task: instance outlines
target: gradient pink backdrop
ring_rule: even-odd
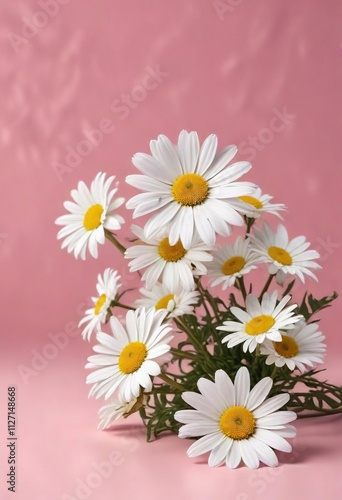
[[[200,500],[228,498],[239,500],[266,498],[341,498],[341,419],[334,417],[299,422],[293,455],[282,455],[279,469],[208,469],[204,459],[189,460],[185,453],[189,443],[171,435],[146,445],[143,428],[135,417],[121,424],[113,431],[101,433],[96,430],[99,402],[87,399],[84,364],[92,348],[74,331],[66,347],[54,353],[46,347],[57,332],[62,332],[79,321],[86,302],[94,293],[97,274],[108,266],[116,267],[130,285],[134,284],[122,258],[108,244],[100,249],[100,260],[77,261],[60,248],[54,219],[65,212],[62,205],[80,179],[89,182],[100,169],[114,175],[121,181],[121,193],[128,198],[135,191],[123,183],[126,175],[134,172],[129,158],[137,151],[148,152],[148,141],[162,132],[175,141],[181,129],[197,130],[202,140],[210,133],[217,133],[221,147],[231,143],[240,145],[239,159],[250,159],[255,167],[247,177],[288,207],[286,222],[291,237],[304,233],[323,257],[319,285],[308,280],[309,289],[319,297],[341,289],[341,234],[338,216],[341,196],[341,146],[342,6],[340,1],[223,0],[125,1],[25,1],[1,2],[1,120],[0,138],[2,157],[0,236],[0,257],[2,288],[1,383],[0,499],[41,500],[79,498],[77,487],[83,481],[93,484],[83,498],[106,500],[111,498],[188,499]],[[16,495],[6,490],[6,394],[8,385],[17,385],[18,458]],[[341,340],[339,302],[322,314],[321,328],[327,335],[326,375],[333,383],[341,383],[340,358]],[[102,141],[65,172],[56,174],[56,162],[66,165],[67,150],[79,148],[85,132],[104,125],[104,118],[113,122]],[[96,467],[113,453],[116,465],[108,477],[96,483]],[[32,370],[37,354],[46,353],[39,369],[23,377],[23,366]],[[123,239],[129,236],[130,214],[123,210],[127,223],[121,234]],[[288,115],[282,128],[274,117],[285,109]],[[148,81],[147,94],[135,89]],[[122,107],[127,95],[132,97],[127,108]],[[50,4],[48,14],[43,15],[42,5]],[[258,146],[247,144],[258,137]],[[158,71],[159,77],[146,77]]]

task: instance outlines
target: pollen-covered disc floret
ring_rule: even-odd
[[[301,320],[302,316],[298,315],[294,315],[293,310],[298,306],[295,304],[285,307],[291,298],[288,294],[278,303],[278,294],[276,290],[273,294],[264,293],[261,303],[253,294],[247,296],[246,303],[246,310],[236,307],[231,307],[230,310],[239,321],[225,321],[222,326],[216,328],[219,330],[232,332],[223,338],[222,343],[227,342],[228,349],[242,343],[244,352],[253,352],[256,348],[258,344],[262,344],[267,339],[274,341],[281,341],[281,335],[280,330],[286,330],[294,328],[294,324]]]
[[[94,351],[99,353],[88,358],[89,363],[85,366],[94,370],[87,378],[87,384],[94,384],[89,395],[94,395],[98,398],[104,395],[107,400],[114,392],[119,391],[118,396],[123,402],[131,402],[134,397],[138,397],[142,388],[148,391],[152,389],[152,383],[151,376],[158,376],[161,372],[161,365],[169,360],[168,352],[170,348],[169,343],[173,337],[170,333],[171,329],[170,324],[162,324],[165,317],[165,311],[158,311],[151,309],[140,308],[135,311],[128,311],[126,317],[126,329],[116,317],[112,316],[110,320],[112,335],[100,332],[96,336],[98,344],[93,347]]]
[[[275,364],[278,368],[286,365],[291,371],[297,368],[302,372],[307,371],[308,367],[312,368],[316,364],[322,363],[325,355],[326,346],[323,342],[326,337],[320,332],[317,323],[306,324],[303,320],[296,325],[294,329],[282,334],[282,340],[278,342],[267,341],[261,346],[260,353],[267,356],[266,361],[267,365]]]
[[[102,323],[105,323],[110,305],[117,295],[118,290],[121,286],[120,277],[117,272],[107,267],[102,275],[98,274],[98,282],[96,286],[98,297],[91,297],[94,304],[92,308],[86,310],[84,318],[80,321],[78,326],[88,323],[83,330],[82,335],[84,339],[90,340],[93,330],[100,331]]]
[[[68,247],[66,251],[74,253],[75,258],[81,257],[85,261],[87,247],[94,258],[98,258],[98,250],[97,245],[105,243],[105,229],[112,231],[118,230],[124,222],[124,219],[114,211],[124,203],[124,198],[113,198],[117,190],[117,186],[111,190],[110,187],[116,176],[111,176],[106,181],[106,174],[101,172],[96,175],[89,189],[83,181],[79,181],[77,189],[71,190],[71,196],[74,201],[68,201],[64,203],[64,207],[68,210],[69,214],[61,216],[55,221],[57,225],[65,226],[58,232],[57,239],[63,239],[62,248]]]
[[[322,267],[314,260],[320,257],[319,253],[314,250],[308,250],[310,243],[306,241],[304,236],[299,236],[289,241],[287,230],[283,225],[279,224],[275,233],[266,222],[262,230],[254,229],[254,235],[250,235],[253,251],[262,258],[262,261],[270,264],[269,269],[270,274],[277,274],[277,281],[282,284],[287,274],[294,276],[298,276],[303,283],[305,280],[304,275],[310,276],[317,281],[317,278],[310,269],[318,269]]]
[[[170,245],[169,236],[164,231],[154,238],[146,239],[143,230],[137,226],[133,225],[132,230],[139,238],[139,243],[128,248],[125,253],[125,258],[132,259],[128,266],[132,272],[148,267],[142,276],[142,280],[146,282],[146,288],[151,289],[160,279],[168,288],[175,289],[180,287],[188,291],[192,291],[195,285],[194,276],[199,276],[207,273],[207,269],[202,262],[210,262],[213,259],[209,252],[212,249],[206,245],[197,238],[193,237],[190,247],[187,251],[179,240],[175,245]]]
[[[257,264],[261,258],[251,251],[249,240],[239,236],[236,240],[234,244],[227,244],[222,248],[214,252],[213,253],[213,261],[207,265],[208,273],[210,277],[209,285],[213,287],[221,284],[223,290],[230,286],[234,285],[236,279],[247,274],[252,270],[257,268]]]
[[[232,201],[232,206],[241,213],[245,215],[250,218],[257,219],[265,213],[269,213],[277,216],[282,218],[279,212],[285,210],[285,204],[275,204],[270,202],[273,198],[271,195],[263,194],[260,188],[256,186],[255,190],[248,195],[238,197],[236,200]]]
[[[201,241],[210,246],[214,245],[217,233],[227,237],[230,233],[230,225],[243,225],[243,219],[236,209],[231,206],[230,200],[252,193],[255,186],[250,183],[236,181],[252,167],[249,162],[241,161],[228,166],[238,150],[235,146],[228,146],[217,154],[217,137],[212,133],[200,146],[197,133],[183,130],[179,136],[177,145],[173,145],[167,137],[163,135],[150,142],[151,155],[140,153],[134,155],[132,162],[143,175],[129,175],[126,179],[127,183],[145,192],[135,196],[127,202],[127,208],[134,209],[134,218],[155,212],[145,225],[144,230],[146,239],[154,238],[163,226],[168,229],[170,245],[174,245],[180,240],[185,250],[191,247],[195,232]]]
[[[179,438],[190,438],[201,437],[190,446],[187,453],[189,457],[195,457],[210,452],[208,462],[209,466],[216,467],[225,463],[229,468],[236,469],[242,460],[249,468],[257,469],[262,461],[267,466],[278,466],[278,460],[273,449],[285,452],[291,452],[291,445],[283,438],[291,438],[296,436],[296,429],[288,423],[296,419],[296,414],[291,411],[277,411],[289,401],[289,394],[279,394],[267,400],[267,397],[272,387],[272,380],[269,376],[262,379],[250,391],[250,377],[247,368],[243,367],[237,371],[234,383],[223,370],[216,371],[214,382],[201,377],[197,384],[200,394],[193,392],[183,392],[182,399],[194,409],[188,410],[180,410],[175,413],[175,419],[183,424],[179,431]]]
[[[188,291],[180,287],[174,288],[162,283],[158,283],[153,286],[151,291],[142,287],[139,291],[143,297],[135,301],[135,307],[147,307],[145,308],[153,307],[157,310],[164,310],[168,312],[168,317],[172,318],[186,314],[193,314],[194,306],[198,301],[199,296],[199,292],[194,290]]]

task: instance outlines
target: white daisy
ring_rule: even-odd
[[[228,287],[234,285],[236,279],[248,273],[252,270],[257,268],[256,263],[260,261],[260,257],[251,251],[250,247],[250,243],[248,239],[243,239],[240,235],[232,246],[230,243],[213,253],[213,261],[207,265],[208,273],[210,277],[209,285],[213,287],[222,284],[222,289],[224,290]]]
[[[95,329],[99,331],[102,323],[105,323],[110,305],[116,296],[119,288],[121,287],[120,280],[120,276],[117,275],[117,271],[114,271],[107,267],[104,272],[102,277],[100,273],[98,276],[98,282],[96,286],[98,297],[91,297],[95,307],[86,310],[85,316],[79,323],[78,327],[88,322],[82,333],[83,338],[89,341],[92,333]]]
[[[277,341],[281,341],[281,334],[279,330],[287,330],[295,327],[292,325],[302,319],[302,316],[296,315],[292,312],[297,306],[297,304],[285,307],[291,298],[288,294],[277,304],[278,293],[275,291],[271,294],[265,293],[260,304],[255,295],[248,295],[246,299],[246,311],[237,307],[231,307],[230,310],[239,321],[225,321],[222,326],[216,328],[219,330],[233,332],[222,339],[222,343],[228,342],[228,349],[243,342],[243,352],[252,352],[256,349],[257,345],[262,343],[267,339]]]
[[[174,246],[170,244],[169,236],[164,232],[153,238],[146,239],[143,230],[137,226],[132,225],[132,230],[143,243],[134,245],[126,250],[124,258],[133,259],[129,264],[130,270],[132,272],[148,267],[141,279],[146,282],[147,289],[152,288],[155,283],[160,279],[164,284],[173,289],[181,287],[188,291],[194,290],[194,276],[204,275],[208,272],[202,262],[211,261],[213,257],[207,252],[211,249],[194,236],[194,238],[188,250],[187,251],[179,240]]]
[[[302,320],[293,330],[289,331],[286,335],[282,334],[282,338],[280,342],[274,342],[266,341],[261,347],[261,354],[267,355],[266,362],[267,365],[275,364],[278,368],[286,365],[291,370],[298,368],[302,373],[308,369],[303,365],[307,365],[312,368],[315,363],[322,363],[326,350],[326,346],[323,342],[325,336],[319,331],[316,323],[307,324]]]
[[[138,402],[138,398],[133,398],[133,400],[129,402],[125,402],[119,399],[111,403],[100,408],[99,412],[100,422],[97,429],[103,430],[111,425],[117,420],[123,417],[126,418],[127,416],[135,411],[135,407],[141,406],[140,402]]]
[[[134,217],[142,216],[152,212],[156,212],[148,221],[144,229],[146,238],[156,237],[161,227],[168,227],[170,244],[174,245],[180,240],[186,250],[191,247],[193,234],[197,233],[202,241],[210,246],[214,245],[217,233],[227,237],[231,231],[229,225],[243,225],[243,220],[240,214],[230,206],[230,199],[249,194],[253,191],[254,184],[235,181],[251,169],[250,163],[245,161],[226,166],[237,152],[237,146],[229,146],[217,153],[217,137],[213,134],[207,137],[201,148],[197,133],[183,130],[179,136],[177,145],[173,145],[165,135],[159,135],[158,139],[150,142],[151,155],[140,153],[134,155],[132,162],[143,175],[129,175],[126,179],[127,183],[145,192],[135,196],[126,203],[127,208],[134,209]]]
[[[194,306],[198,301],[199,296],[199,292],[194,290],[190,291],[185,290],[179,287],[177,288],[172,288],[165,284],[158,283],[152,287],[152,290],[148,290],[142,287],[139,291],[145,297],[138,299],[135,303],[135,307],[144,307],[148,308],[153,307],[157,310],[164,309],[168,311],[168,317],[172,318],[186,314],[193,314]]]
[[[282,394],[266,399],[272,387],[272,380],[269,376],[262,379],[250,391],[250,376],[246,367],[241,367],[236,375],[234,384],[228,375],[222,369],[215,372],[215,382],[202,378],[196,383],[201,394],[194,392],[183,392],[182,397],[185,402],[194,408],[190,410],[182,410],[175,413],[175,419],[184,424],[179,431],[179,438],[190,438],[203,436],[190,446],[187,452],[189,457],[196,457],[210,451],[208,463],[210,467],[216,467],[226,463],[227,467],[234,469],[240,464],[241,460],[250,468],[255,469],[259,467],[260,461],[269,466],[273,467],[278,465],[278,460],[273,449],[291,453],[291,445],[283,438],[291,438],[296,436],[296,428],[287,424],[296,419],[296,414],[292,411],[277,411],[289,401],[289,394]]]
[[[231,202],[232,206],[241,213],[245,215],[250,218],[256,219],[265,213],[270,213],[282,218],[278,212],[286,209],[285,204],[274,204],[269,202],[274,198],[271,196],[266,194],[262,194],[261,188],[256,187],[254,191],[249,195],[239,197]]]
[[[55,221],[57,225],[65,226],[58,232],[57,239],[65,238],[62,244],[62,248],[67,247],[68,252],[74,252],[75,259],[79,257],[85,261],[87,246],[90,253],[94,258],[98,258],[98,244],[104,244],[105,240],[105,230],[114,231],[119,229],[124,220],[121,216],[112,212],[124,203],[124,198],[112,199],[117,191],[117,187],[111,190],[109,189],[116,176],[112,176],[105,180],[106,174],[101,172],[96,175],[89,189],[83,181],[79,181],[77,189],[71,190],[71,196],[74,201],[68,201],[64,203],[64,207],[71,213],[60,217]]]
[[[253,251],[262,257],[264,262],[270,262],[269,270],[270,274],[277,274],[277,278],[279,282],[283,282],[286,274],[297,275],[304,284],[304,273],[317,281],[316,277],[310,269],[318,269],[322,267],[312,260],[320,257],[319,253],[314,250],[307,250],[310,245],[306,240],[304,236],[299,236],[289,241],[287,230],[283,225],[279,224],[275,233],[267,223],[264,223],[263,231],[254,228],[255,235],[250,235]]]
[[[125,402],[129,402],[139,396],[141,387],[148,391],[152,389],[152,382],[151,377],[159,375],[161,371],[161,366],[165,361],[165,355],[170,349],[169,343],[173,336],[167,336],[171,330],[171,325],[162,323],[165,317],[165,311],[156,311],[152,308],[148,310],[142,308],[135,311],[128,311],[126,315],[126,330],[116,317],[112,316],[110,320],[112,335],[100,332],[95,336],[100,344],[93,347],[94,351],[99,353],[88,358],[87,368],[96,369],[87,378],[87,384],[94,384],[89,395],[91,396],[96,394],[96,398],[103,396],[107,399],[119,388],[118,397]]]

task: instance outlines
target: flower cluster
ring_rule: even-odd
[[[133,218],[148,217],[143,226],[132,225],[133,243],[126,249],[119,241],[116,234],[125,220],[116,212],[125,199],[116,196],[118,183],[111,187],[115,178],[99,172],[89,188],[82,182],[71,193],[73,200],[63,204],[69,213],[57,219],[56,223],[63,226],[58,235],[64,248],[85,260],[87,249],[92,257],[98,258],[98,246],[108,239],[127,258],[129,270],[137,274],[143,285],[134,303],[123,303],[119,271],[108,268],[98,276],[97,293],[79,326],[83,328],[82,337],[89,341],[95,337],[94,353],[88,360],[90,395],[108,401],[100,410],[100,429],[108,427],[117,419],[138,411],[147,427],[148,438],[168,430],[178,432],[181,438],[198,438],[187,451],[190,458],[209,452],[209,466],[225,465],[234,469],[243,461],[248,467],[257,468],[260,462],[273,467],[279,463],[274,450],[292,451],[286,439],[296,436],[295,428],[289,424],[303,411],[323,414],[342,410],[339,388],[317,380],[315,367],[323,361],[326,347],[317,323],[311,320],[312,315],[330,304],[337,294],[318,300],[305,293],[302,301],[293,304],[291,293],[297,278],[304,284],[307,277],[318,280],[314,272],[322,267],[316,262],[319,256],[302,235],[291,239],[284,225],[279,223],[275,229],[262,219],[266,213],[280,217],[285,205],[271,203],[272,198],[254,184],[241,179],[251,168],[250,162],[242,161],[231,163],[237,151],[234,145],[217,151],[217,137],[212,134],[201,145],[197,133],[182,130],[175,145],[163,134],[150,143],[151,154],[137,153],[132,160],[140,174],[127,176],[126,182],[141,191],[125,203],[127,208],[133,210]],[[266,275],[264,285],[258,293],[252,279],[255,269],[263,269]],[[291,391],[299,381],[311,388],[306,397]],[[120,318],[118,310],[127,309],[125,319]],[[238,227],[238,237],[232,237],[233,227]],[[331,398],[325,397],[329,392],[335,396],[335,407]],[[219,285],[223,291],[218,295],[213,295]]]

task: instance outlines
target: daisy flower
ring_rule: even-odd
[[[108,268],[104,271],[103,276],[98,275],[98,281],[96,288],[98,293],[98,297],[92,297],[92,300],[95,306],[85,311],[85,316],[79,323],[79,327],[85,323],[88,323],[82,333],[83,338],[89,341],[92,333],[95,330],[99,331],[102,323],[105,323],[108,311],[111,303],[116,297],[118,290],[121,286],[120,282],[120,276],[117,275],[117,271],[114,271]]]
[[[260,304],[255,295],[248,295],[246,299],[246,311],[237,307],[231,307],[231,313],[240,321],[225,321],[222,326],[216,328],[220,330],[232,332],[222,339],[222,343],[228,342],[228,349],[243,342],[243,352],[252,352],[256,349],[257,345],[262,343],[267,339],[275,341],[281,341],[282,337],[279,330],[287,330],[295,327],[292,325],[302,319],[302,316],[296,315],[292,312],[297,306],[297,304],[285,307],[291,298],[288,294],[277,304],[278,293],[276,291],[271,294],[265,293]]]
[[[283,438],[291,438],[296,436],[296,428],[287,424],[296,419],[296,413],[292,411],[277,411],[289,401],[289,394],[282,394],[266,399],[272,387],[272,380],[269,376],[262,379],[250,391],[250,376],[246,367],[241,367],[236,374],[234,384],[228,375],[222,370],[215,371],[215,382],[200,377],[197,384],[200,394],[193,392],[184,392],[182,396],[183,400],[194,409],[177,411],[174,419],[184,424],[179,431],[179,438],[192,438],[201,436],[187,451],[188,457],[196,457],[210,451],[208,463],[210,467],[217,467],[225,463],[229,468],[236,469],[242,460],[249,468],[256,469],[262,461],[265,465],[273,467],[278,465],[278,460],[273,449],[285,452],[291,452],[293,447]]]
[[[234,201],[232,201],[232,206],[241,213],[245,215],[250,218],[256,219],[265,213],[270,213],[279,217],[282,218],[278,212],[286,209],[285,204],[274,204],[269,202],[274,198],[271,196],[266,194],[262,194],[262,190],[257,186],[250,195],[240,196]]]
[[[125,253],[125,258],[130,259],[134,259],[128,264],[132,272],[148,267],[141,279],[146,282],[147,289],[151,289],[160,278],[165,285],[171,288],[176,288],[181,287],[188,291],[194,290],[194,276],[203,275],[207,273],[207,268],[201,263],[207,261],[212,261],[212,256],[207,252],[211,249],[194,236],[190,248],[186,250],[180,240],[173,245],[170,244],[169,236],[164,232],[155,237],[146,239],[143,231],[140,227],[132,225],[132,232],[137,235],[143,244],[137,244],[127,249]]]
[[[325,338],[319,330],[316,323],[307,324],[302,320],[293,330],[289,331],[286,335],[282,334],[282,338],[280,342],[274,342],[266,341],[261,347],[261,354],[267,355],[266,362],[267,365],[275,364],[278,368],[285,365],[291,370],[298,368],[302,373],[307,370],[305,366],[313,367],[315,363],[322,363],[325,354],[326,346],[323,342]]]
[[[141,405],[137,398],[133,398],[131,402],[125,402],[119,399],[111,403],[100,408],[99,412],[100,422],[97,429],[103,430],[111,425],[117,420],[123,417],[125,418],[129,415],[135,411],[135,406],[140,407]]]
[[[94,384],[90,392],[89,397],[96,394],[96,398],[103,396],[108,399],[118,388],[119,392],[118,397],[125,402],[131,402],[134,397],[138,397],[142,387],[147,391],[152,390],[152,382],[151,377],[161,374],[161,366],[165,361],[165,356],[170,349],[169,343],[174,336],[168,336],[171,330],[170,324],[162,324],[165,317],[165,312],[142,308],[135,311],[128,311],[126,315],[126,330],[116,317],[112,316],[110,320],[112,336],[100,331],[96,337],[99,344],[94,346],[94,350],[97,354],[88,358],[87,368],[96,369],[87,378],[87,384]]]
[[[168,312],[168,317],[172,318],[186,314],[193,314],[194,306],[198,301],[199,293],[198,291],[188,291],[181,288],[172,288],[164,284],[158,283],[152,287],[152,290],[148,290],[142,287],[139,291],[145,297],[138,299],[135,303],[135,307],[144,307],[148,308],[153,307],[157,310],[163,309]]]
[[[83,181],[79,181],[77,189],[71,190],[71,196],[74,200],[65,202],[64,206],[70,213],[57,218],[55,222],[58,225],[65,226],[58,232],[57,239],[65,238],[62,243],[62,248],[67,247],[68,253],[73,252],[76,259],[80,256],[85,261],[87,247],[94,258],[98,258],[98,244],[104,244],[105,240],[105,230],[114,231],[119,229],[124,220],[121,216],[112,212],[124,203],[124,198],[112,199],[117,191],[117,187],[111,190],[109,189],[116,176],[112,176],[105,180],[106,174],[101,172],[96,175],[89,189]]]
[[[318,269],[322,267],[312,260],[320,257],[319,253],[314,250],[307,250],[311,243],[307,243],[304,236],[299,236],[289,241],[287,230],[283,225],[279,224],[275,233],[267,223],[264,223],[263,231],[254,228],[255,235],[250,235],[253,251],[262,257],[263,261],[270,263],[269,270],[269,274],[277,274],[277,278],[278,282],[282,283],[287,274],[293,275],[297,275],[304,284],[304,275],[308,275],[317,281],[316,277],[310,269]]]
[[[252,270],[257,268],[256,263],[260,261],[260,257],[251,251],[250,247],[250,243],[248,239],[243,239],[240,235],[232,246],[230,243],[213,253],[213,261],[207,265],[208,270],[208,274],[210,277],[209,285],[213,287],[222,284],[222,289],[224,290],[228,287],[234,285],[236,279],[248,273]]]
[[[216,233],[227,237],[230,233],[230,225],[243,225],[243,217],[229,204],[232,198],[250,194],[253,190],[254,184],[236,181],[251,168],[250,163],[245,161],[226,166],[237,153],[237,146],[230,145],[217,154],[217,135],[211,134],[200,147],[197,133],[183,130],[179,135],[177,146],[172,144],[166,136],[160,134],[157,139],[150,142],[151,155],[138,153],[132,159],[133,164],[144,175],[129,175],[126,179],[127,183],[145,192],[132,197],[125,206],[130,209],[134,209],[134,218],[155,212],[146,224],[144,229],[146,238],[154,238],[162,227],[168,226],[170,244],[174,245],[180,240],[185,249],[191,248],[193,234],[196,232],[205,244],[213,246],[216,239]]]

